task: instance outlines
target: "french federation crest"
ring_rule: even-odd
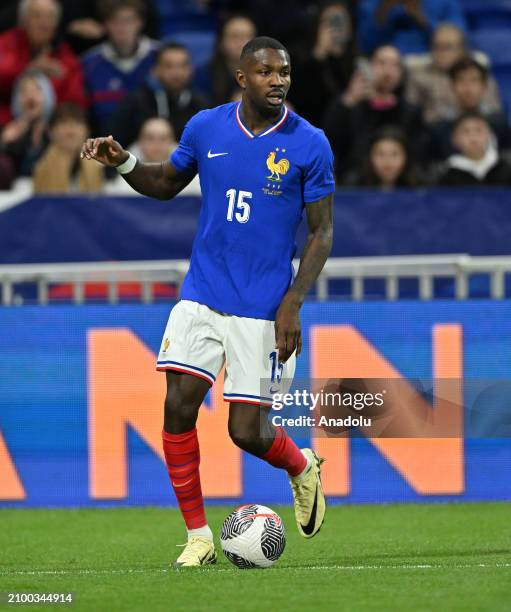
[[[271,175],[267,176],[268,179],[274,182],[281,182],[281,175],[285,175],[288,171],[290,167],[290,163],[288,159],[282,158],[280,160],[276,161],[277,152],[280,150],[277,147],[276,150],[270,152],[267,158],[266,163],[267,167],[270,171]],[[283,154],[286,149],[282,149]]]

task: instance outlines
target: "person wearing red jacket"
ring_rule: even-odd
[[[0,34],[0,126],[4,126],[11,118],[10,104],[12,88],[18,76],[28,68],[39,70],[51,79],[58,102],[72,102],[86,107],[86,101],[80,64],[78,59],[67,43],[55,41],[60,15],[60,5],[54,0],[22,0],[19,7],[19,26]]]

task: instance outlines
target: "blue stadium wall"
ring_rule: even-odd
[[[136,196],[109,197],[105,196],[37,196],[0,213],[0,264],[51,262],[168,259],[189,258],[201,202],[199,197],[180,197],[167,203]],[[511,220],[511,190],[496,188],[462,189],[430,189],[381,192],[371,190],[339,191],[335,196],[333,257],[359,256],[464,253],[475,255],[498,255],[511,254],[509,231]],[[306,232],[303,223],[297,241],[299,246],[303,244]]]
[[[0,501],[4,507],[175,504],[163,462],[134,427],[126,427],[127,448],[126,465],[128,476],[126,494],[120,498],[95,497],[91,492],[89,350],[88,339],[93,330],[128,331],[149,354],[156,355],[169,311],[169,305],[89,305],[7,308],[0,309],[0,431],[2,444],[0,486],[17,481],[24,498],[12,496]],[[390,363],[403,375],[410,378],[432,378],[432,330],[436,325],[455,324],[462,330],[463,374],[465,380],[484,378],[507,380],[511,369],[511,303],[505,301],[473,300],[465,302],[445,301],[428,302],[307,303],[302,310],[304,350],[299,360],[297,378],[307,378],[310,370],[310,332],[316,325],[351,325]],[[419,493],[368,440],[356,439],[350,441],[350,489],[348,494],[332,497],[332,503],[372,503],[477,500],[511,500],[511,439],[470,438],[463,442],[463,490],[449,495],[424,495]],[[240,490],[235,496],[211,498],[211,503],[242,503],[254,501],[268,504],[289,503],[291,499],[284,474],[247,455],[242,455]],[[163,377],[155,395],[164,391]],[[511,402],[507,396],[501,398],[507,407]],[[139,374],[127,369],[126,377]],[[304,445],[309,441],[303,437],[299,442]],[[140,405],[141,419],[145,406]],[[115,358],[115,342],[111,353]]]

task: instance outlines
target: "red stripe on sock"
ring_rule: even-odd
[[[276,435],[271,447],[262,458],[274,467],[285,469],[290,476],[297,476],[307,467],[307,460],[301,451],[287,434],[282,427],[276,427]]]
[[[207,524],[204,508],[204,503],[201,489],[199,469],[200,459],[200,452],[196,428],[183,434],[172,434],[162,431],[163,447],[167,468],[174,491],[187,528],[192,529],[200,528]]]

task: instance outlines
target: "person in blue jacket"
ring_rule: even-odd
[[[106,41],[90,50],[82,59],[82,66],[90,103],[91,120],[96,130],[106,129],[107,123],[114,111],[127,94],[134,90],[145,81],[155,61],[159,43],[143,35],[145,9],[141,0],[105,0],[100,7],[108,37]]]

